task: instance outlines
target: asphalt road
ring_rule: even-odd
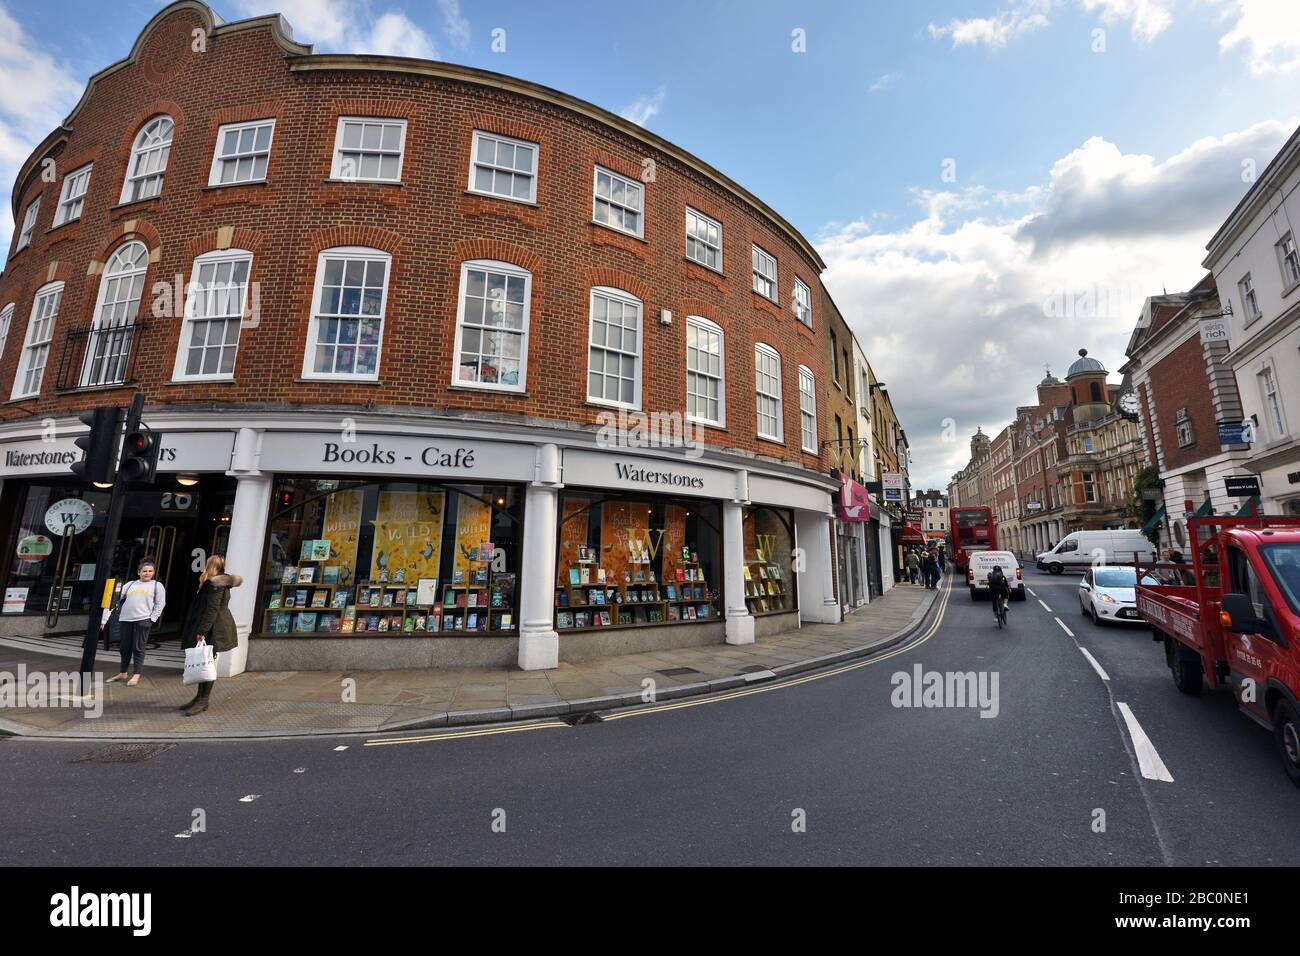
[[[1189,699],[1175,690],[1158,647],[1143,628],[1097,628],[1079,614],[1075,579],[1026,572],[1035,596],[1012,606],[1009,629],[996,630],[988,602],[970,603],[963,587],[951,593],[933,635],[841,672],[703,702],[680,702],[593,724],[513,726],[506,732],[448,731],[383,738],[354,737],[182,743],[139,763],[81,761],[102,745],[11,739],[0,742],[6,797],[0,828],[10,865],[505,864],[1060,864],[1099,865],[1294,864],[1300,861],[1300,793],[1286,780],[1267,733],[1237,713],[1225,694]],[[898,682],[918,665],[926,672],[973,672],[997,679],[996,716],[982,717],[980,706],[897,707]],[[1119,704],[1128,706],[1173,780],[1144,779]],[[1078,647],[1086,647],[1110,679],[1105,682]],[[198,809],[207,829],[190,831]]]

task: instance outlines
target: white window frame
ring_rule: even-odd
[[[752,286],[754,292],[767,299],[774,302],[779,301],[778,274],[778,266],[776,258],[757,244],[752,244]],[[768,284],[772,287],[770,294],[760,287]],[[766,270],[770,265],[770,276]]]
[[[458,388],[520,394],[526,391],[527,381],[532,285],[532,273],[516,264],[495,260],[470,260],[462,263],[457,298],[456,329],[452,359],[451,378],[451,387]],[[506,384],[487,382],[474,382],[461,380],[459,375],[462,358],[463,335],[465,328],[465,302],[469,272],[474,269],[489,271],[522,278],[524,282],[522,318],[522,335],[520,343],[519,370],[519,380],[517,384]],[[472,326],[477,329],[486,326]]]
[[[171,149],[174,144],[175,121],[168,114],[158,114],[148,119],[137,132],[134,139],[121,195],[120,203],[124,204],[156,198],[160,195],[165,182]],[[156,124],[166,122],[169,126],[167,138],[150,145],[145,145],[144,138],[147,132]],[[163,157],[158,168],[146,173],[140,173],[137,168],[142,157],[159,153]],[[150,193],[148,184],[144,188],[144,195],[134,195],[134,186],[140,182],[151,182],[156,180],[158,186]]]
[[[687,315],[688,341],[686,359],[684,363],[686,372],[687,414],[688,420],[721,428],[726,428],[726,335],[721,326],[702,316]],[[718,347],[718,375],[690,368],[689,330],[692,326],[697,330],[697,337],[700,332],[717,337]],[[692,374],[716,381],[718,389],[718,415],[716,419],[690,413],[690,378]],[[697,401],[702,398],[707,400],[707,396],[697,396]]]
[[[1247,272],[1238,283],[1238,289],[1242,304],[1245,324],[1249,324],[1260,317],[1260,312],[1251,274]]]
[[[800,394],[801,446],[803,451],[818,454],[816,424],[816,389],[814,373],[804,365],[798,365]]]
[[[140,307],[145,295],[144,280],[148,272],[149,250],[143,242],[133,240],[118,245],[108,257],[104,269],[100,274],[97,295],[78,384],[82,388],[116,385],[125,382],[126,369],[139,327]],[[134,312],[117,316],[115,307],[130,299],[117,298],[111,303],[106,302],[110,287],[120,289],[121,282],[139,277],[139,297],[135,299]],[[135,250],[135,258],[143,263],[142,268],[125,270],[110,274],[110,270],[123,254],[131,250]],[[113,314],[105,318],[104,311],[106,304],[113,308]],[[120,329],[130,328],[123,341]],[[116,370],[118,374],[108,375],[110,370]],[[92,375],[97,364],[99,370]]]
[[[269,171],[269,162],[274,143],[275,120],[271,118],[222,125],[218,128],[208,183],[209,187],[216,188],[266,182]],[[264,149],[256,149],[256,133],[254,133],[254,148],[246,152],[237,151],[228,155],[222,152],[223,143],[229,133],[235,133],[238,141],[238,134],[250,129],[258,130],[264,127],[270,127],[270,136]],[[254,171],[258,157],[265,157],[266,166],[262,176],[255,176],[245,179],[236,178],[226,182],[221,181],[220,175],[225,163],[234,162],[237,170],[239,160],[252,158]]]
[[[589,327],[587,385],[587,401],[594,404],[637,410],[642,406],[642,360],[643,350],[644,304],[638,297],[617,288],[599,286],[592,288],[589,298]],[[607,345],[599,345],[594,342],[596,322],[595,310],[597,296],[635,307],[637,323],[633,361],[633,397],[631,403],[593,395],[591,391],[591,354],[594,349],[625,356],[629,354],[621,348],[612,349]],[[602,379],[607,376],[601,372]]]
[[[796,318],[809,329],[813,329],[813,316],[811,288],[796,275],[794,279],[793,301]]]
[[[94,163],[87,163],[65,175],[62,182],[60,196],[53,223],[55,227],[80,219],[84,210],[84,204]],[[74,216],[71,211],[75,203],[76,209]]]
[[[34,295],[22,351],[20,355],[11,394],[13,400],[39,396],[43,384],[60,309],[64,285],[61,280],[43,285]],[[39,339],[35,338],[38,313],[43,300],[51,297],[57,298],[52,310],[48,317],[48,327],[46,337]],[[40,370],[33,389],[26,390],[21,387],[23,382],[34,370],[33,352],[38,349],[44,349],[40,354]]]
[[[540,171],[540,144],[482,130],[475,129],[472,138],[467,190],[472,193],[493,198],[535,205]],[[491,163],[480,163],[478,159],[480,143],[485,139],[511,145],[517,148],[521,147],[532,150],[533,159],[531,175],[513,167],[498,166],[495,160]],[[529,194],[527,198],[520,197],[513,194],[507,195],[491,190],[478,189],[475,184],[476,172],[480,167],[497,172],[507,173],[512,176],[529,176]]]
[[[29,245],[35,230],[35,226],[39,213],[41,194],[38,194],[27,207],[24,216],[23,224],[18,236],[18,241],[14,251],[20,251]]]
[[[220,319],[206,314],[200,319],[195,316],[197,296],[210,294],[200,283],[200,274],[203,267],[209,265],[217,267],[225,263],[248,262],[248,278],[244,284],[239,303],[239,331],[242,332],[243,319],[247,313],[249,291],[252,281],[253,253],[247,250],[233,248],[206,253],[195,258],[192,265],[191,279],[186,288],[185,307],[173,373],[173,380],[186,382],[205,381],[226,381],[235,379],[235,368],[229,373],[203,373],[187,374],[186,369],[191,351],[190,341],[195,323],[201,321],[211,325],[219,321],[228,322],[235,317],[229,314],[223,315]],[[239,354],[239,335],[238,331],[234,343],[236,368]],[[207,351],[210,343],[205,343],[203,353]]]
[[[645,193],[644,184],[607,168],[597,165],[594,170],[593,181],[593,221],[597,224],[621,233],[639,238],[644,238],[645,214]],[[598,195],[599,180],[602,174],[611,178],[611,184],[615,181],[622,183],[625,189],[635,189],[639,198],[639,205],[634,207],[625,202],[614,200],[612,194],[607,198]],[[601,203],[628,212],[635,213],[637,217],[637,229],[632,230],[616,225],[611,221],[601,221],[598,212]]]
[[[0,309],[0,360],[2,360],[12,322],[16,309],[16,303],[10,302],[2,309]]]
[[[386,329],[387,302],[392,278],[392,256],[381,250],[365,247],[348,246],[326,249],[319,253],[313,287],[312,304],[301,376],[304,380],[327,381],[375,381],[379,379],[383,353],[383,340]],[[343,260],[382,261],[386,264],[378,316],[349,315],[343,316],[332,314],[324,318],[379,319],[379,338],[375,345],[376,353],[375,369],[373,373],[339,372],[318,372],[314,370],[315,352],[319,343],[320,311],[325,273],[328,260]]]
[[[783,414],[781,357],[778,351],[765,343],[760,342],[755,344],[756,433],[759,438],[784,444],[784,423]],[[762,429],[763,416],[758,412],[763,399],[776,402],[775,415],[776,433],[765,433]],[[763,391],[762,381],[765,376],[775,378],[776,388],[774,392]],[[760,357],[769,361],[775,360],[775,374],[765,373],[762,368]]]
[[[1290,436],[1288,429],[1275,367],[1269,360],[1261,366],[1256,374],[1261,400],[1261,409],[1267,424],[1270,442],[1280,441]],[[1273,400],[1270,404],[1270,395]],[[1272,387],[1270,391],[1269,382]]]
[[[1300,251],[1297,247],[1293,232],[1288,232],[1275,244],[1285,292],[1300,284]]]
[[[722,224],[717,220],[689,206],[686,206],[684,219],[685,241],[685,254],[687,259],[719,273],[723,271],[723,256],[724,236]],[[691,221],[692,216],[707,226],[712,226],[717,229],[718,239],[716,247],[707,239],[701,239],[691,231]],[[707,253],[704,259],[691,255],[691,244],[692,240],[707,250],[716,250],[717,260],[717,265],[710,264],[707,260]]]
[[[404,164],[407,123],[406,119],[387,117],[338,116],[331,171],[331,179],[349,182],[401,183]],[[344,149],[343,143],[345,126],[350,123],[357,123],[387,127],[391,126],[399,129],[399,140],[396,150],[359,146],[354,149]],[[356,174],[345,174],[343,152],[360,156],[374,155],[381,157],[397,155],[397,174],[391,178],[381,176],[369,177],[360,175],[360,162]]]

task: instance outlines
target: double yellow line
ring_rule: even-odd
[[[952,591],[952,579],[949,578],[940,598],[938,612],[922,635],[878,656],[818,673],[765,685],[712,695],[706,697],[620,711],[604,715],[603,721],[657,714],[732,700],[757,694],[781,690],[832,677],[862,668],[875,665],[899,655],[909,652],[927,641],[937,633],[942,623]],[[567,728],[571,725],[561,721],[547,721],[521,725],[479,729],[411,737],[387,738],[366,741],[365,746],[380,746],[452,740],[545,729]]]

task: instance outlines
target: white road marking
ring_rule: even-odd
[[[305,773],[307,768],[303,767],[301,768],[297,768],[292,771],[296,774],[301,774]]]
[[[334,748],[334,752],[344,751],[348,749],[348,745],[342,745]]]
[[[243,802],[250,803],[254,801],[261,796],[258,794],[251,794],[240,798],[239,802]]]
[[[175,838],[182,839],[188,839],[192,837],[192,832],[187,830],[180,833],[175,834]]]
[[[1052,609],[1044,602],[1040,599],[1038,599],[1038,603],[1049,613],[1052,613]]]
[[[1108,675],[1099,663],[1089,651],[1080,645],[1079,649],[1086,658],[1103,681],[1109,681]]]
[[[1167,782],[1173,782],[1172,776],[1163,762],[1150,739],[1146,734],[1126,703],[1120,702],[1117,705],[1124,719],[1132,741],[1141,773],[1145,778]]]
[[[1037,597],[1036,592],[1035,592],[1031,589],[1027,587],[1026,588],[1026,589],[1031,596],[1033,596]]]
[[[1055,620],[1068,635],[1073,638],[1075,637],[1074,633],[1071,631],[1059,617],[1056,617]]]

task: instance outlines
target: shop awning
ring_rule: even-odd
[[[1160,522],[1166,516],[1166,506],[1161,506],[1142,528],[1142,534],[1149,534]]]
[[[1253,496],[1246,500],[1236,514],[1237,517],[1248,517],[1256,515],[1258,511],[1260,500],[1258,496]]]
[[[1214,514],[1211,498],[1206,498],[1200,507],[1194,513],[1193,517],[1204,517],[1211,516]]]
[[[925,538],[922,532],[916,527],[909,525],[905,525],[900,536],[900,541],[905,542],[912,542],[920,544],[925,544]]]

